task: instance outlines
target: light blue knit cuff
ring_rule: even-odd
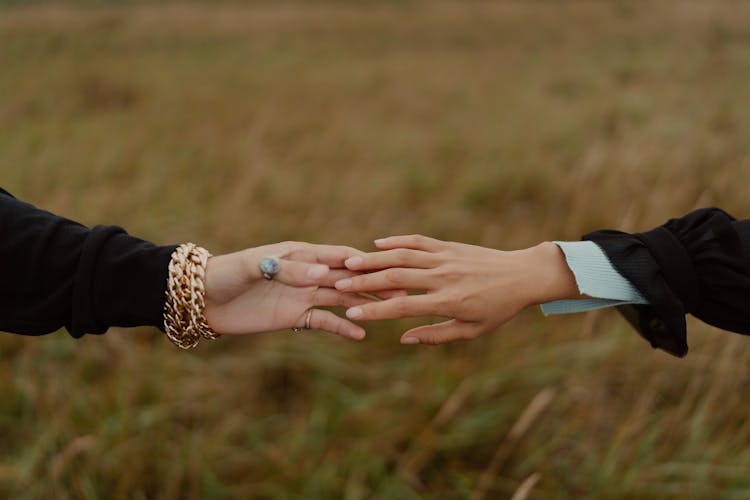
[[[587,295],[593,298],[555,301],[542,304],[541,308],[545,315],[579,312],[630,303],[647,304],[648,302],[632,284],[615,270],[608,258],[598,245],[590,241],[568,242],[554,242],[560,247],[564,254],[568,265],[574,276],[580,293]]]

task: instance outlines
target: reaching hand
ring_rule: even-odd
[[[286,242],[253,248],[234,253],[212,257],[208,261],[206,276],[205,316],[212,329],[218,334],[244,334],[278,330],[304,326],[307,311],[314,306],[341,306],[350,307],[364,305],[372,301],[358,295],[343,293],[332,287],[336,280],[355,277],[358,273],[345,269],[343,261],[362,252],[343,246],[316,245],[296,242]],[[335,333],[345,337],[360,340],[366,335],[363,328],[326,310],[313,309],[309,319],[311,328]],[[260,260],[269,256],[278,257],[281,269],[272,281],[264,279],[259,267]]]
[[[465,244],[442,241],[418,235],[390,237],[376,241],[376,246],[383,251],[351,256],[345,263],[350,270],[371,273],[341,278],[335,285],[341,292],[372,293],[381,290],[402,289],[426,291],[424,294],[395,297],[383,301],[356,305],[347,311],[348,318],[358,320],[375,320],[417,316],[440,316],[451,318],[445,322],[417,327],[406,332],[400,340],[405,344],[439,344],[458,339],[473,339],[507,322],[528,306],[560,298],[579,296],[574,279],[558,246],[550,242],[519,251],[503,251]]]

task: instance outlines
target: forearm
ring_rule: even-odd
[[[5,270],[0,286],[0,330],[29,335],[40,335],[66,327],[74,337],[88,333],[102,333],[111,326],[160,325],[169,256],[174,247],[158,247],[128,235],[122,228],[99,226],[91,230],[78,223],[39,209],[0,192],[0,258]]]

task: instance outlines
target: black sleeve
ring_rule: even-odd
[[[42,335],[65,327],[74,338],[88,333],[102,334],[111,326],[134,326],[149,325],[161,328],[168,265],[174,246],[157,246],[129,235],[121,228],[114,226],[99,226],[89,229],[75,222],[55,215],[13,198],[8,192],[0,190],[0,330],[27,335]]]
[[[750,336],[750,220],[739,221],[719,208],[703,208],[667,222],[663,225],[647,232],[631,234],[609,230],[598,231],[585,235],[583,239],[595,242],[606,254],[615,268],[638,289],[648,301],[649,305],[628,305],[617,307],[638,332],[656,348],[660,348],[677,356],[684,356],[688,351],[685,316],[689,313],[711,325]]]

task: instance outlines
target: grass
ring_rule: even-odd
[[[698,206],[717,204],[738,216],[750,216],[746,179],[750,174],[750,8],[731,2],[611,2],[584,3],[518,2],[286,2],[151,4],[18,5],[0,10],[0,170],[2,186],[24,199],[87,224],[121,224],[134,234],[163,244],[196,240],[216,253],[286,239],[343,243],[371,249],[371,240],[382,235],[415,232],[510,250],[550,239],[574,239],[596,228],[645,229]],[[367,341],[357,344],[319,335],[268,334],[209,343],[190,353],[178,352],[155,330],[116,330],[75,341],[62,332],[41,338],[0,336],[0,495],[15,498],[436,498],[510,498],[525,481],[531,498],[745,498],[750,496],[750,429],[745,392],[750,381],[750,344],[747,339],[690,322],[691,354],[681,361],[651,349],[612,311],[549,319],[531,310],[501,330],[476,341],[433,348],[399,346],[397,337],[412,320],[371,325]]]

